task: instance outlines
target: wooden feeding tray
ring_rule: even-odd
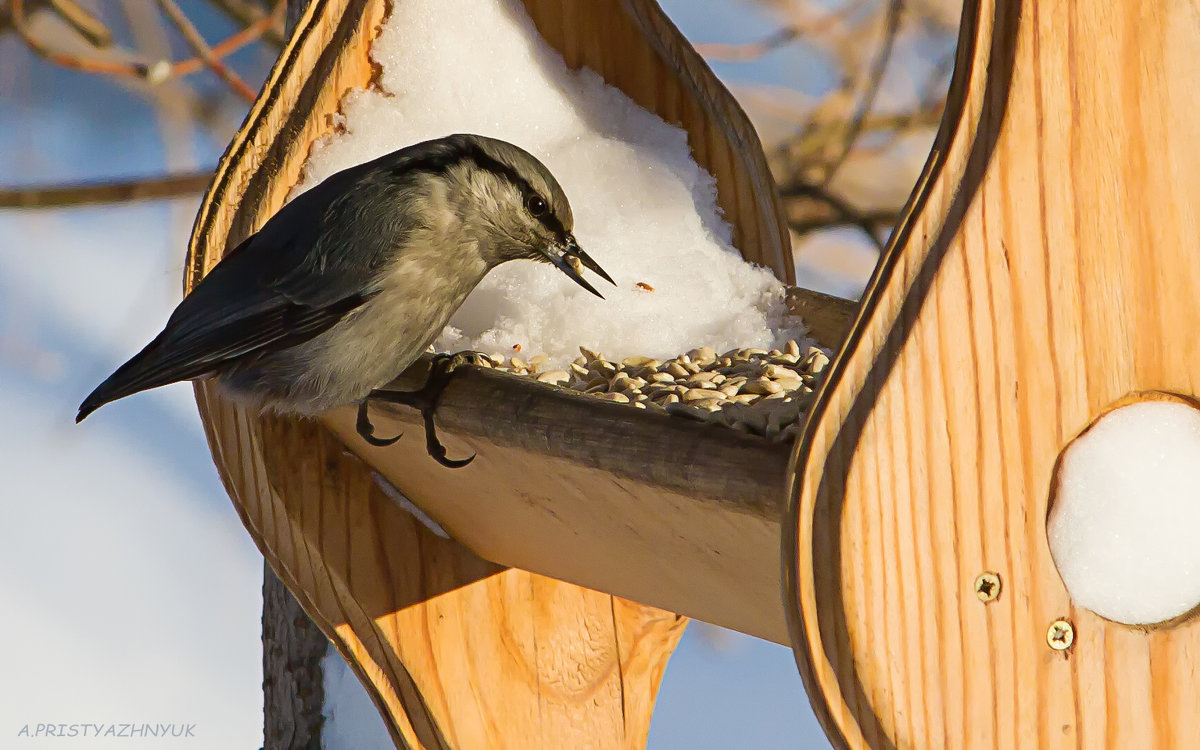
[[[357,671],[383,712],[397,742],[414,747],[638,746],[644,742],[657,683],[687,614],[786,644],[778,551],[791,446],[672,416],[638,410],[497,372],[470,368],[456,375],[438,404],[439,432],[453,455],[478,454],[468,468],[450,472],[427,457],[418,416],[403,409],[372,408],[378,430],[405,434],[396,445],[374,449],[356,435],[352,407],[311,422],[248,414],[202,382],[195,389],[214,457],[243,521],[270,564]],[[539,31],[573,68],[586,65],[647,109],[687,129],[694,158],[716,177],[720,201],[742,254],[791,282],[793,270],[787,231],[759,141],[744,113],[653,1],[531,0],[524,3]],[[370,44],[388,6],[383,0],[312,2],[247,120],[223,159],[195,224],[187,288],[283,205],[315,140],[326,134],[347,91],[371,85]],[[844,301],[795,289],[790,300],[828,345],[835,346],[855,307]],[[453,541],[437,536],[384,490],[389,483],[446,529]],[[423,379],[423,361],[404,378]]]
[[[474,465],[447,472],[426,456],[413,413],[380,412],[379,429],[407,435],[392,448],[372,449],[356,436],[350,409],[310,422],[248,415],[200,383],[197,396],[215,460],[241,517],[271,565],[367,685],[400,748],[640,747],[644,745],[657,684],[687,615],[792,645],[818,716],[835,745],[854,748],[1192,747],[1200,733],[1200,619],[1193,614],[1145,628],[1113,623],[1073,603],[1050,555],[1045,524],[1061,451],[1110,406],[1161,391],[1192,405],[1200,394],[1200,252],[1200,155],[1200,14],[1191,0],[1065,0],[1059,3],[967,1],[946,114],[929,161],[856,314],[844,303],[797,291],[794,298],[826,345],[839,350],[795,448],[585,397],[490,371],[470,370],[451,382],[437,414],[452,454],[478,453]],[[649,110],[686,128],[696,160],[716,177],[720,200],[743,255],[792,282],[790,248],[760,146],[744,114],[656,6],[647,0],[525,0],[539,32],[574,66],[587,65]],[[381,0],[314,0],[218,171],[192,236],[188,287],[283,204],[315,139],[329,131],[343,94],[372,80],[368,49],[388,4]],[[434,528],[403,507],[409,500],[441,525]]]

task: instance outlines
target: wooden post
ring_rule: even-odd
[[[863,306],[797,446],[785,559],[792,640],[807,687],[836,746],[856,748],[1179,748],[1196,746],[1200,733],[1200,619],[1194,616],[1150,629],[1115,624],[1073,604],[1050,558],[1045,521],[1053,471],[1059,452],[1105,408],[1132,393],[1156,389],[1194,397],[1200,394],[1200,254],[1197,250],[1200,204],[1200,15],[1194,2],[1122,0],[984,0],[966,3],[958,59],[943,125],[924,176],[863,300]],[[1047,632],[1058,619],[1069,623],[1075,639],[1066,649],[1051,648]],[[980,573],[994,572],[1001,583],[998,599],[974,587]]]

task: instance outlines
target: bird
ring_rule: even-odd
[[[527,260],[552,264],[591,294],[604,298],[581,274],[584,267],[613,285],[613,279],[577,244],[572,211],[565,192],[545,165],[526,150],[500,139],[462,133],[414,144],[334,174],[293,199],[223,258],[174,309],[161,333],[92,391],[79,406],[77,424],[102,405],[139,392],[179,381],[215,379],[219,389],[236,402],[259,410],[308,417],[345,405],[358,404],[357,432],[371,445],[389,445],[397,440],[376,437],[366,409],[372,398],[409,405],[422,410],[429,453],[442,465],[458,467],[471,461],[449,459],[436,436],[432,420],[438,397],[455,369],[471,359],[473,353],[436,356],[427,383],[416,392],[384,389],[428,349],[460,305],[492,268],[510,261]]]

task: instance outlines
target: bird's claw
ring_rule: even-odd
[[[358,432],[372,445],[390,445],[399,437],[386,441],[374,437],[372,428],[366,414],[366,404],[373,398],[393,403],[410,406],[419,410],[423,418],[426,436],[427,451],[434,460],[448,468],[460,468],[474,461],[475,454],[463,459],[450,459],[444,446],[437,437],[434,415],[440,395],[457,368],[466,364],[477,364],[483,356],[475,352],[463,352],[455,354],[438,354],[434,356],[425,386],[415,391],[373,390],[359,406]]]
[[[374,436],[374,426],[370,421],[368,415],[368,403],[371,396],[367,396],[359,405],[357,413],[356,428],[357,432],[368,444],[378,447],[386,447],[391,445],[398,441],[403,435],[403,433],[397,434],[394,438],[387,439]]]
[[[433,409],[421,410],[425,425],[427,445],[427,451],[431,457],[440,464],[448,468],[461,468],[471,463],[475,459],[476,453],[464,459],[448,459],[446,449],[437,438],[435,426],[433,420]]]

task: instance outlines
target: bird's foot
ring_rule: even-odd
[[[398,434],[392,438],[380,438],[375,436],[374,427],[368,416],[368,403],[370,399],[377,392],[372,392],[359,403],[357,412],[356,429],[358,433],[368,444],[378,447],[384,447],[392,445],[402,437],[403,433]]]
[[[390,445],[399,437],[384,441],[374,436],[372,427],[366,415],[366,405],[372,399],[408,406],[419,410],[423,418],[428,452],[438,463],[449,468],[461,468],[474,460],[475,455],[459,460],[448,458],[446,450],[437,437],[434,416],[439,398],[457,368],[469,364],[477,364],[483,355],[473,352],[463,352],[455,354],[438,354],[434,356],[426,383],[416,391],[395,391],[380,389],[371,391],[359,407],[358,431],[371,445]]]

